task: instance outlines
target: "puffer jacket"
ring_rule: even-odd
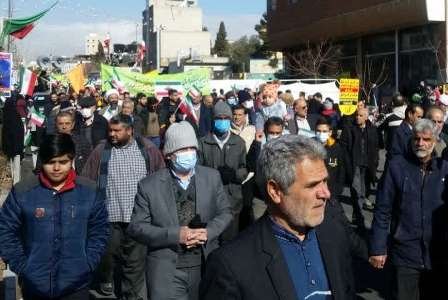
[[[56,298],[73,293],[88,286],[95,270],[105,249],[109,235],[108,216],[104,201],[100,200],[97,196],[95,183],[87,179],[80,177],[73,180],[71,186],[62,189],[58,192],[47,187],[38,177],[21,182],[14,186],[0,211],[0,256],[8,263],[10,267],[22,280],[23,293],[31,299],[36,298]]]

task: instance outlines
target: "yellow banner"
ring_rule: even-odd
[[[360,79],[340,79],[340,96],[339,109],[343,115],[351,115],[356,112],[359,95],[360,87]]]

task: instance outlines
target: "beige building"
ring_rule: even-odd
[[[98,53],[98,49],[99,43],[100,42],[98,34],[94,33],[90,33],[90,34],[86,36],[85,41],[85,55],[94,55]]]
[[[203,13],[196,0],[148,0],[147,7],[143,13],[143,37],[149,49],[146,59],[146,63],[150,69],[165,68],[169,66],[170,62],[177,61],[179,57],[189,52],[193,57],[201,57],[210,56],[211,52],[210,46],[211,36],[209,32],[203,30]]]

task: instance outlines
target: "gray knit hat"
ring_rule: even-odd
[[[195,132],[192,126],[186,121],[181,121],[183,122],[171,124],[165,134],[165,142],[163,152],[166,155],[176,152],[178,150],[191,147],[198,148],[198,143]]]
[[[232,118],[232,111],[229,105],[223,101],[218,101],[215,105],[213,111],[214,116],[223,116],[221,115],[227,116],[230,118]]]

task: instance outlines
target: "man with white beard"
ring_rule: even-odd
[[[437,142],[438,130],[436,123],[427,119],[421,119],[415,123],[411,140],[411,151],[406,155],[396,156],[391,159],[378,188],[372,230],[369,260],[373,267],[382,269],[386,262],[390,261],[395,271],[395,299],[437,299],[440,291],[444,286],[439,282],[446,270],[446,237],[447,223],[445,202],[446,196],[446,179],[448,172],[448,162],[436,157],[433,153]]]

